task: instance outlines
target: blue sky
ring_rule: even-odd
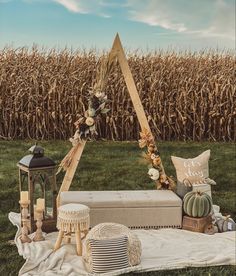
[[[109,49],[117,31],[125,47],[132,50],[139,48],[145,51],[149,49],[165,49],[172,48],[180,50],[198,50],[206,48],[220,48],[233,49],[235,44],[235,0],[95,0],[0,0],[0,48],[10,44],[14,47],[27,46],[31,47],[34,42],[40,46],[62,48],[66,47],[90,49],[94,47],[98,49]]]

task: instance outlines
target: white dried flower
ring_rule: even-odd
[[[88,117],[85,122],[86,124],[86,125],[90,126],[94,125],[94,121],[95,122],[93,118],[92,117]]]
[[[155,181],[159,179],[160,175],[158,170],[154,168],[150,168],[148,171],[148,174],[151,179]]]
[[[100,99],[105,97],[105,93],[103,92],[97,92],[96,91],[95,96]]]

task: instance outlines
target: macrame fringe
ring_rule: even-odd
[[[57,222],[57,228],[66,232],[70,232],[83,231],[88,230],[90,226],[90,219],[89,215],[83,218],[72,218],[66,219],[58,217]]]

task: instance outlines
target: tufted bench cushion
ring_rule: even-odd
[[[92,227],[100,223],[107,222],[119,223],[134,228],[159,228],[170,227],[181,228],[182,222],[182,201],[174,192],[167,190],[136,190],[128,191],[72,191],[62,192],[60,196],[60,204],[62,205],[70,203],[78,203],[86,205],[90,207],[90,223]]]

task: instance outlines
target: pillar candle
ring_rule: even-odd
[[[28,201],[28,191],[21,191],[20,197],[20,201],[24,202]]]
[[[42,198],[38,198],[37,201],[37,209],[44,210],[45,206],[45,200]]]
[[[36,213],[37,205],[34,204],[34,220],[36,217]]]

